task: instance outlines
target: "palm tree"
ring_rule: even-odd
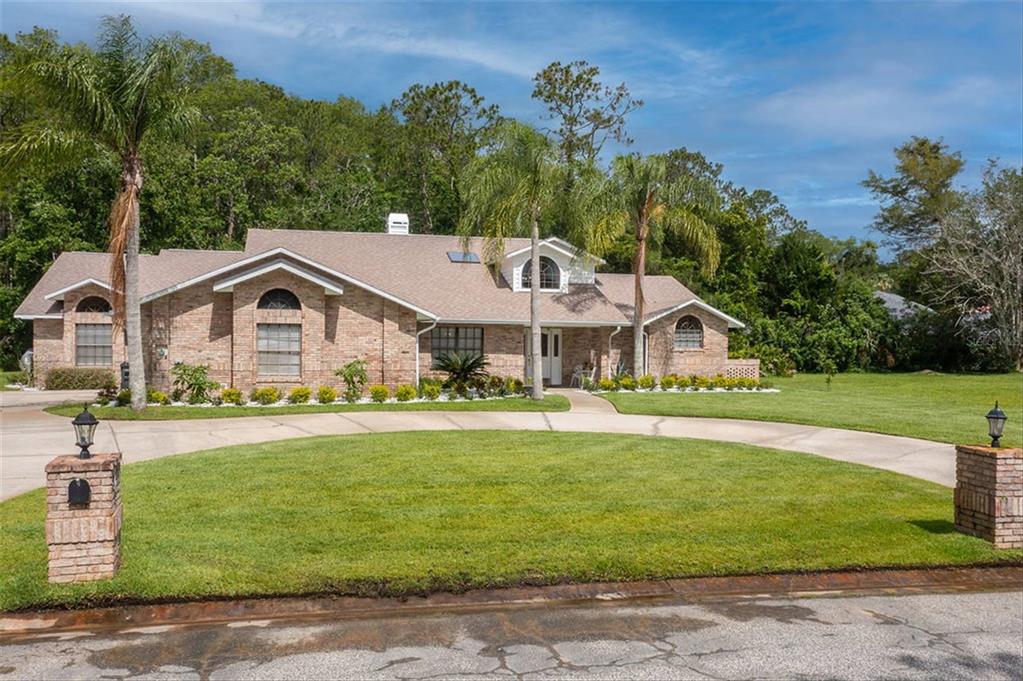
[[[562,195],[560,190],[564,177],[564,169],[560,164],[557,150],[545,136],[523,123],[513,121],[503,124],[497,132],[491,151],[470,163],[462,179],[466,207],[458,227],[466,246],[471,235],[481,231],[484,238],[484,261],[490,266],[499,266],[504,256],[504,242],[506,238],[528,234],[530,238],[531,272],[540,272],[539,240],[542,221],[555,210]],[[532,398],[538,400],[543,398],[541,354],[540,292],[538,275],[534,274],[530,294],[530,308],[532,375]]]
[[[700,261],[703,273],[709,275],[716,270],[720,256],[720,247],[714,228],[700,217],[699,212],[713,205],[713,200],[700,184],[685,177],[672,177],[664,155],[651,155],[644,158],[634,155],[620,155],[613,160],[611,177],[603,194],[603,203],[597,210],[597,217],[588,222],[585,232],[587,249],[597,253],[607,250],[615,238],[629,233],[636,243],[633,263],[634,293],[633,332],[634,336],[633,371],[637,377],[644,372],[643,323],[645,313],[643,287],[646,265],[647,242],[660,238],[666,231],[680,238]]]
[[[125,327],[133,410],[143,410],[147,399],[141,328],[139,281],[139,197],[144,182],[143,140],[152,133],[178,137],[188,131],[198,119],[198,111],[186,105],[184,91],[178,73],[179,60],[173,42],[164,38],[143,43],[134,30],[129,16],[104,17],[97,51],[68,48],[38,51],[15,71],[16,83],[39,94],[48,106],[49,118],[18,128],[0,144],[0,162],[7,166],[24,162],[56,162],[73,158],[82,151],[98,147],[116,158],[121,167],[120,184],[109,215],[111,264],[110,283],[112,291],[115,328]]]

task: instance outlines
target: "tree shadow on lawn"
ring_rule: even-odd
[[[947,520],[911,520],[909,523],[932,534],[950,534],[958,532],[953,523]]]

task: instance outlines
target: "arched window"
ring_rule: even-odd
[[[703,327],[701,322],[694,316],[685,316],[678,321],[675,328],[674,337],[674,350],[682,350],[699,349],[703,347]]]
[[[98,296],[87,296],[79,301],[76,307],[76,312],[83,313],[110,313],[112,308],[109,302],[103,298]]]
[[[540,289],[560,289],[560,269],[556,263],[550,258],[545,256],[540,256]],[[531,259],[523,266],[521,278],[521,286],[525,289],[531,288]]]
[[[302,308],[299,299],[291,292],[285,289],[278,288],[267,291],[259,300],[257,306],[258,309],[272,310],[298,310]]]

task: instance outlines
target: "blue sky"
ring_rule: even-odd
[[[726,178],[745,186],[772,190],[813,227],[829,235],[877,238],[868,228],[876,207],[859,184],[869,168],[888,173],[892,164],[891,149],[914,134],[941,137],[968,160],[964,183],[976,183],[986,158],[997,157],[1007,164],[1023,165],[1023,2],[855,3],[407,3],[125,2],[33,3],[0,1],[0,29],[9,34],[39,26],[57,29],[66,41],[91,41],[100,15],[129,12],[147,35],[176,30],[207,43],[235,64],[241,77],[261,78],[300,96],[328,99],[347,94],[374,108],[399,95],[410,83],[457,79],[470,83],[508,114],[539,124],[543,110],[530,99],[531,75],[551,61],[583,59],[600,66],[607,82],[625,81],[647,104],[628,122],[636,151],[655,152],[686,145],[725,165]]]

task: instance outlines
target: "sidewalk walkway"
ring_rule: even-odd
[[[126,463],[230,445],[247,444],[315,435],[334,435],[421,430],[517,430],[618,433],[719,440],[808,453],[897,472],[953,487],[956,459],[953,445],[896,436],[802,425],[729,419],[622,415],[589,401],[601,399],[577,392],[570,412],[353,412],[177,421],[102,421],[97,432],[94,451],[122,451]],[[5,499],[45,484],[44,464],[56,454],[74,452],[74,438],[69,419],[51,415],[34,408],[4,408],[0,414],[0,499]]]

